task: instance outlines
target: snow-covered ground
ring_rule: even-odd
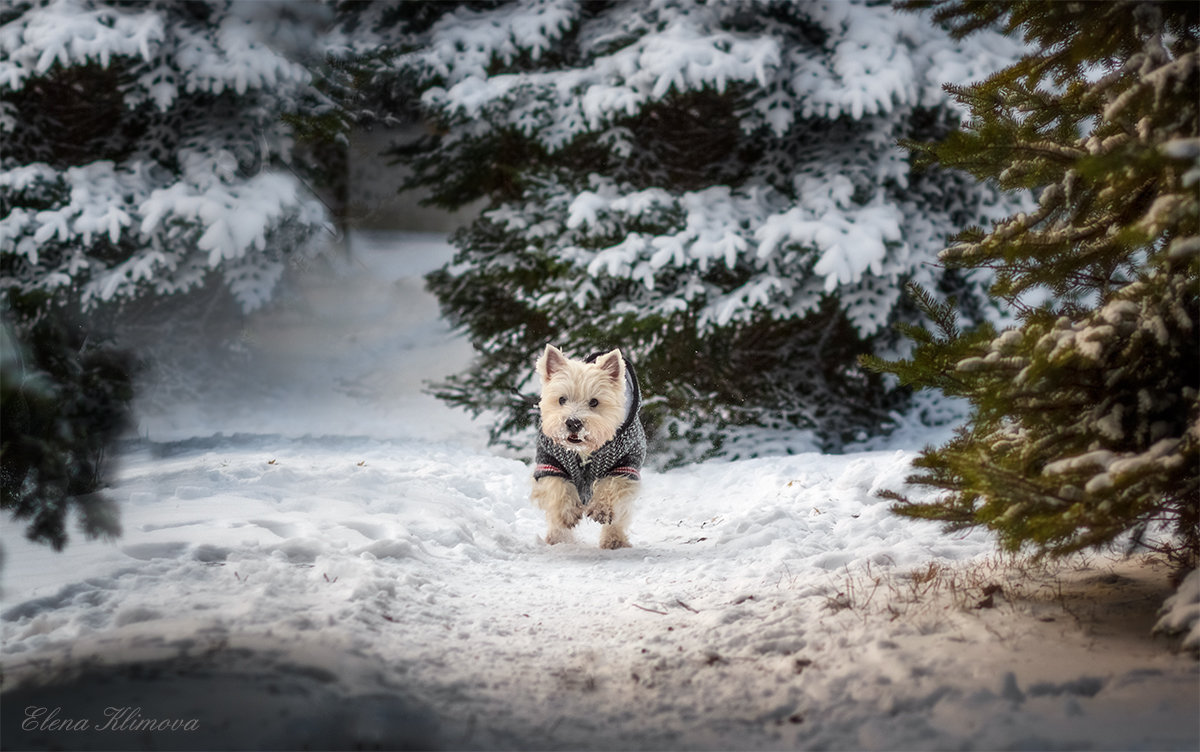
[[[488,450],[485,429],[421,392],[421,382],[464,366],[470,349],[441,322],[419,276],[448,257],[446,244],[430,236],[358,237],[342,275],[306,278],[291,305],[257,315],[245,324],[254,389],[231,391],[215,380],[188,402],[144,405],[111,495],[120,501],[125,535],[114,542],[73,540],[61,554],[24,542],[19,525],[3,524],[3,748],[370,749],[374,748],[669,749],[1200,749],[1200,677],[1195,660],[1150,635],[1158,605],[1170,594],[1164,566],[1091,554],[1052,570],[998,557],[985,533],[946,537],[937,526],[893,517],[875,491],[901,486],[916,447],[833,456],[815,454],[708,464],[646,474],[628,550],[597,550],[598,526],[585,520],[576,545],[545,546],[541,516],[528,502],[529,463]]]

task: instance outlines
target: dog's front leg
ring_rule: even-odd
[[[626,535],[626,530],[632,517],[632,502],[639,489],[640,482],[624,476],[610,476],[597,480],[592,498],[586,508],[588,517],[603,524],[599,544],[601,548],[610,549],[631,547]]]
[[[531,497],[535,505],[545,512],[547,523],[546,542],[551,545],[574,541],[573,529],[580,520],[583,512],[583,506],[575,486],[566,479],[553,476],[547,476],[539,479],[534,479]]]

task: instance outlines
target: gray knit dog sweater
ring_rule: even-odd
[[[596,481],[604,477],[619,476],[640,480],[640,470],[645,458],[647,442],[639,417],[640,403],[640,388],[632,364],[625,358],[625,372],[630,403],[627,407],[625,420],[612,439],[590,454],[586,460],[577,452],[559,445],[539,430],[534,480],[550,476],[568,479],[576,488],[582,503],[586,505],[591,499]],[[594,362],[603,352],[597,352],[586,358],[585,362]]]

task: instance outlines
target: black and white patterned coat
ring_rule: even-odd
[[[586,505],[592,497],[595,483],[602,478],[618,476],[640,481],[640,470],[646,455],[646,439],[639,415],[641,397],[639,385],[632,364],[625,358],[627,406],[625,420],[612,439],[584,458],[577,452],[556,443],[539,430],[535,463],[534,480],[546,477],[560,477],[570,481],[577,489],[581,502]],[[584,362],[594,362],[602,353],[593,353]]]

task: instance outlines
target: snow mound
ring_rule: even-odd
[[[1183,635],[1182,647],[1194,651],[1200,651],[1200,570],[1193,570],[1181,583],[1176,593],[1165,601],[1160,612],[1160,617],[1154,628],[1155,633],[1174,634]]]

